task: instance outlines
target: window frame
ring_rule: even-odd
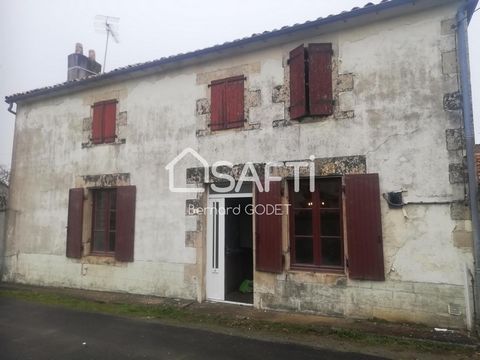
[[[293,270],[298,270],[319,272],[340,273],[345,273],[346,266],[345,261],[346,253],[345,248],[344,213],[343,178],[340,176],[330,176],[326,177],[315,177],[315,190],[312,194],[313,204],[317,204],[312,207],[312,242],[313,260],[312,264],[308,264],[296,263],[296,237],[299,237],[295,233],[295,210],[302,209],[294,207],[295,201],[294,182],[293,178],[287,179],[287,183],[289,194],[289,202],[290,206],[289,213],[289,233],[290,255],[290,268]],[[333,179],[337,180],[339,188],[339,208],[324,208],[323,212],[337,212],[339,217],[339,222],[340,232],[339,236],[321,236],[321,217],[322,209],[319,205],[321,201],[320,194],[320,183],[324,180],[331,180]],[[339,238],[340,246],[340,265],[322,265],[321,260],[321,256],[322,238]],[[300,178],[300,181],[309,181],[309,178]]]
[[[116,143],[117,139],[117,116],[118,108],[117,110],[118,99],[111,99],[109,100],[105,100],[96,102],[91,106],[92,112],[92,117],[91,142],[95,145],[108,144],[112,144]],[[115,104],[114,118],[113,119],[114,134],[112,138],[107,138],[105,134],[105,121],[106,123],[105,114],[105,106],[110,104]],[[96,138],[94,137],[95,117],[95,112],[98,107],[101,107],[100,124],[101,131],[100,140],[96,141]]]
[[[115,210],[112,216],[116,216],[118,210],[117,205],[117,188],[116,187],[112,188],[95,188],[91,189],[92,195],[92,206],[91,229],[91,240],[90,255],[99,256],[104,256],[115,257],[115,250],[113,251],[108,250],[109,246],[110,234],[112,232],[110,228],[110,224],[112,213],[112,209],[110,208],[112,193],[116,194],[115,195]],[[95,250],[95,233],[97,230],[95,229],[96,217],[96,204],[98,200],[96,195],[101,192],[104,192],[109,194],[107,198],[107,205],[104,209],[105,223],[103,231],[104,231],[104,251],[99,250]],[[117,232],[117,224],[115,219],[115,248],[116,250]]]
[[[246,118],[245,113],[246,113],[245,104],[245,83],[246,79],[245,75],[238,75],[220,79],[212,80],[210,84],[208,85],[211,90],[213,86],[223,85],[223,93],[221,106],[222,118],[222,122],[217,124],[213,124],[212,117],[212,110],[210,113],[210,122],[208,126],[212,132],[233,129],[239,129],[245,127]],[[243,110],[242,115],[243,113],[242,120],[234,121],[230,121],[227,117],[228,100],[226,95],[228,84],[242,80],[243,89],[242,98]],[[210,109],[214,108],[213,105],[214,98],[212,95],[212,91],[210,91]]]

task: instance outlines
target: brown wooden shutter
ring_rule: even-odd
[[[226,127],[229,128],[244,127],[244,76],[231,78],[226,80],[225,96],[226,112]]]
[[[66,256],[70,258],[81,258],[82,254],[82,240],[83,218],[83,208],[84,192],[83,188],[75,188],[69,190],[68,216],[67,229]]]
[[[103,142],[103,119],[104,107],[102,103],[98,103],[93,106],[92,132],[92,141],[94,144],[98,144]]]
[[[289,64],[290,70],[290,115],[291,119],[297,119],[307,114],[307,110],[305,74],[305,49],[303,44],[290,52]]]
[[[363,174],[361,175],[346,175],[345,180],[346,214],[347,229],[348,263],[349,277],[353,279],[385,281],[382,237],[382,233],[379,180],[378,174]]]
[[[115,141],[116,129],[116,101],[112,101],[110,102],[104,103],[103,120],[103,139],[105,143],[110,143]]]
[[[117,188],[116,209],[116,232],[115,255],[115,259],[119,261],[132,262],[134,258],[134,242],[135,220],[136,192],[136,186],[122,186]]]
[[[274,214],[261,214],[262,206],[282,204],[281,191],[281,182],[271,182],[269,192],[256,192],[256,220],[255,224],[256,234],[256,270],[260,271],[276,273],[281,273],[283,269],[282,252],[282,216]]]
[[[219,82],[212,82],[211,87],[211,121],[210,126],[212,131],[224,128],[225,119],[224,112],[224,105],[225,87],[226,85],[224,81]]]
[[[309,93],[309,97],[310,115],[331,115],[333,112],[333,101],[332,78],[332,44],[309,44],[308,49],[309,79],[308,83]]]

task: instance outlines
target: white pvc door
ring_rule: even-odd
[[[207,232],[207,263],[206,286],[206,293],[207,299],[216,300],[224,300],[225,296],[225,209],[225,201],[224,197],[219,199],[209,199],[208,203]]]

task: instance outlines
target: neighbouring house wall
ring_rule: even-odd
[[[16,282],[205,299],[204,271],[205,217],[185,214],[187,203],[206,204],[206,195],[170,193],[165,166],[186,147],[192,147],[211,163],[222,159],[234,163],[299,160],[315,155],[316,159],[360,157],[363,161],[356,172],[380,173],[380,192],[404,190],[405,201],[432,203],[406,206],[405,211],[389,209],[382,201],[382,217],[386,282],[351,281],[346,275],[303,272],[287,270],[280,275],[255,272],[255,306],[262,308],[288,309],[365,318],[377,317],[384,319],[463,327],[466,321],[465,266],[472,267],[471,225],[468,207],[464,204],[465,182],[463,155],[462,120],[458,102],[458,89],[454,31],[451,27],[456,9],[453,5],[327,34],[320,34],[239,56],[128,81],[96,89],[18,106],[10,194],[5,280]],[[129,182],[137,187],[134,263],[121,263],[94,258],[67,259],[65,253],[68,189],[81,185],[82,175],[128,174]],[[333,116],[297,123],[289,119],[288,52],[302,43],[331,42],[334,48],[333,70],[334,74],[335,112]],[[241,74],[246,76],[246,124],[243,129],[211,133],[208,127],[210,91],[208,85],[211,80]],[[90,107],[93,102],[118,98],[118,143],[93,146],[87,142],[91,124]],[[190,157],[175,168],[175,178],[182,184],[188,168],[199,167]],[[287,223],[284,219],[284,250],[288,270],[289,256]]]

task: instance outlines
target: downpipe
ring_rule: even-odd
[[[460,89],[462,97],[462,108],[464,124],[466,152],[467,157],[468,177],[468,195],[472,221],[474,260],[474,301],[475,327],[479,330],[480,320],[480,237],[480,226],[478,210],[478,189],[474,151],[475,140],[474,133],[473,112],[469,57],[468,44],[468,17],[467,6],[462,6],[457,13],[457,52],[460,76]]]

